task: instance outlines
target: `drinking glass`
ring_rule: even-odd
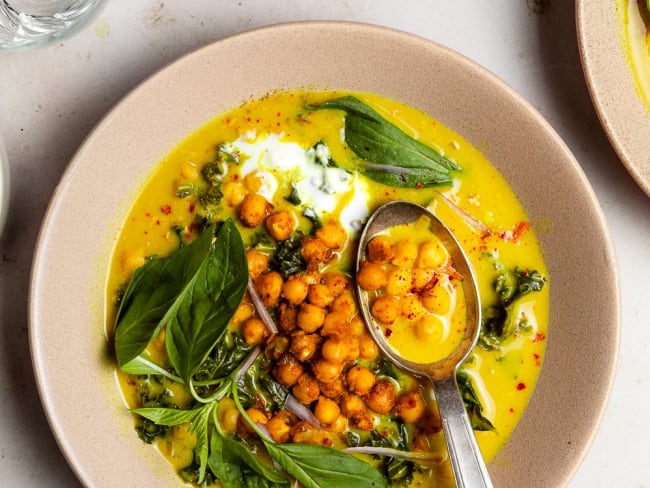
[[[0,0],[0,49],[17,50],[44,45],[68,36],[85,26],[96,16],[105,0]]]

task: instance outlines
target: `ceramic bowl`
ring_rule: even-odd
[[[633,68],[631,44],[635,46],[636,56],[644,56],[649,58],[645,63],[650,63],[650,56],[645,45],[646,29],[640,17],[639,10],[644,4],[635,0],[577,0],[576,7],[578,38],[582,64],[590,94],[602,125],[614,149],[629,172],[646,194],[650,194],[650,107],[646,103]],[[630,30],[625,26],[631,21]]]
[[[556,487],[567,483],[589,446],[603,412],[613,375],[619,328],[619,285],[613,252],[600,207],[576,160],[548,123],[515,92],[490,73],[455,52],[427,40],[390,29],[354,23],[314,22],[284,24],[247,32],[209,45],[175,62],[136,88],[105,117],[78,150],[56,191],[43,224],[34,261],[30,300],[30,337],[35,374],[50,425],[66,457],[83,484],[95,487],[183,486],[165,460],[133,433],[133,422],[117,387],[103,323],[106,273],[112,246],[131,203],[159,160],[189,134],[220,113],[272,90],[302,87],[329,88],[373,92],[418,107],[477,145],[506,178],[528,212],[545,254],[551,278],[551,304],[547,354],[538,385],[527,410],[507,445],[488,466],[496,486]]]

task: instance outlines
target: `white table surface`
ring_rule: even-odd
[[[4,487],[79,487],[47,426],[32,375],[27,334],[27,297],[33,248],[44,212],[56,185],[78,145],[111,106],[146,77],[185,53],[234,33],[277,22],[312,19],[352,20],[389,26],[423,36],[457,50],[492,71],[516,89],[542,113],[571,148],[595,190],[605,214],[618,257],[622,289],[622,340],[614,387],[603,422],[588,453],[569,486],[574,487],[650,487],[650,423],[647,419],[650,397],[650,200],[635,184],[611,148],[598,121],[586,88],[576,42],[574,6],[572,0],[469,0],[447,1],[417,0],[112,0],[93,25],[69,40],[37,50],[14,53],[0,52],[0,133],[4,137],[10,159],[12,194],[7,226],[0,242],[0,485]]]

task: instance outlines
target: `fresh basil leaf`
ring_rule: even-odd
[[[162,318],[196,273],[209,252],[214,232],[209,228],[191,244],[176,251],[167,257],[150,259],[140,268],[135,271],[122,300],[117,316],[115,330],[115,349],[119,367],[125,365],[142,353],[149,343],[159,332]]]
[[[246,488],[240,460],[225,444],[222,436],[215,429],[212,433],[210,441],[210,454],[208,458],[208,466],[213,473],[224,488]]]
[[[279,444],[264,442],[270,455],[276,461],[305,488],[330,488],[334,486],[338,488],[379,488],[388,486],[386,480],[379,471],[369,464],[351,455],[334,449],[316,445],[302,444]]]
[[[189,385],[194,374],[200,367],[221,336],[240,303],[242,299],[248,283],[248,271],[244,244],[234,222],[230,219],[224,223],[219,231],[216,243],[194,275],[161,320],[167,324],[166,333],[166,348],[170,362],[180,376]]]
[[[213,408],[216,408],[217,403],[211,403],[199,409],[196,417],[190,429],[196,433],[196,444],[194,448],[195,454],[199,462],[199,483],[203,482],[208,464],[209,448],[209,420]]]
[[[344,132],[345,142],[362,161],[359,171],[371,179],[390,186],[410,188],[432,186],[451,182],[450,172],[460,170],[460,166],[429,146],[411,137],[399,128],[384,118],[370,107],[355,97],[347,96],[325,102],[312,109],[338,109],[346,112]]]
[[[273,468],[260,459],[258,454],[246,446],[243,442],[239,442],[229,437],[224,437],[223,440],[224,445],[245,464],[256,473],[276,486],[281,487],[289,487],[289,481]]]
[[[186,423],[193,423],[199,414],[200,409],[184,410],[169,408],[160,408],[150,407],[148,408],[139,408],[130,410],[131,412],[139,415],[159,425],[171,426],[180,425]]]

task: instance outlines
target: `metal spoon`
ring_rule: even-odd
[[[373,213],[366,224],[361,236],[357,256],[356,266],[357,272],[365,256],[367,244],[377,233],[394,226],[413,222],[423,216],[429,217],[431,231],[439,238],[448,251],[458,272],[463,276],[462,284],[466,306],[467,325],[465,334],[460,344],[447,358],[431,363],[417,363],[401,357],[398,352],[389,345],[381,328],[371,315],[367,293],[357,283],[357,290],[363,315],[373,336],[381,349],[395,363],[414,374],[427,377],[431,380],[441,419],[455,479],[457,486],[469,488],[492,487],[491,480],[475,438],[456,380],[456,371],[478,340],[481,316],[480,300],[475,275],[467,257],[454,236],[432,213],[423,207],[406,201],[392,201],[382,206]]]

